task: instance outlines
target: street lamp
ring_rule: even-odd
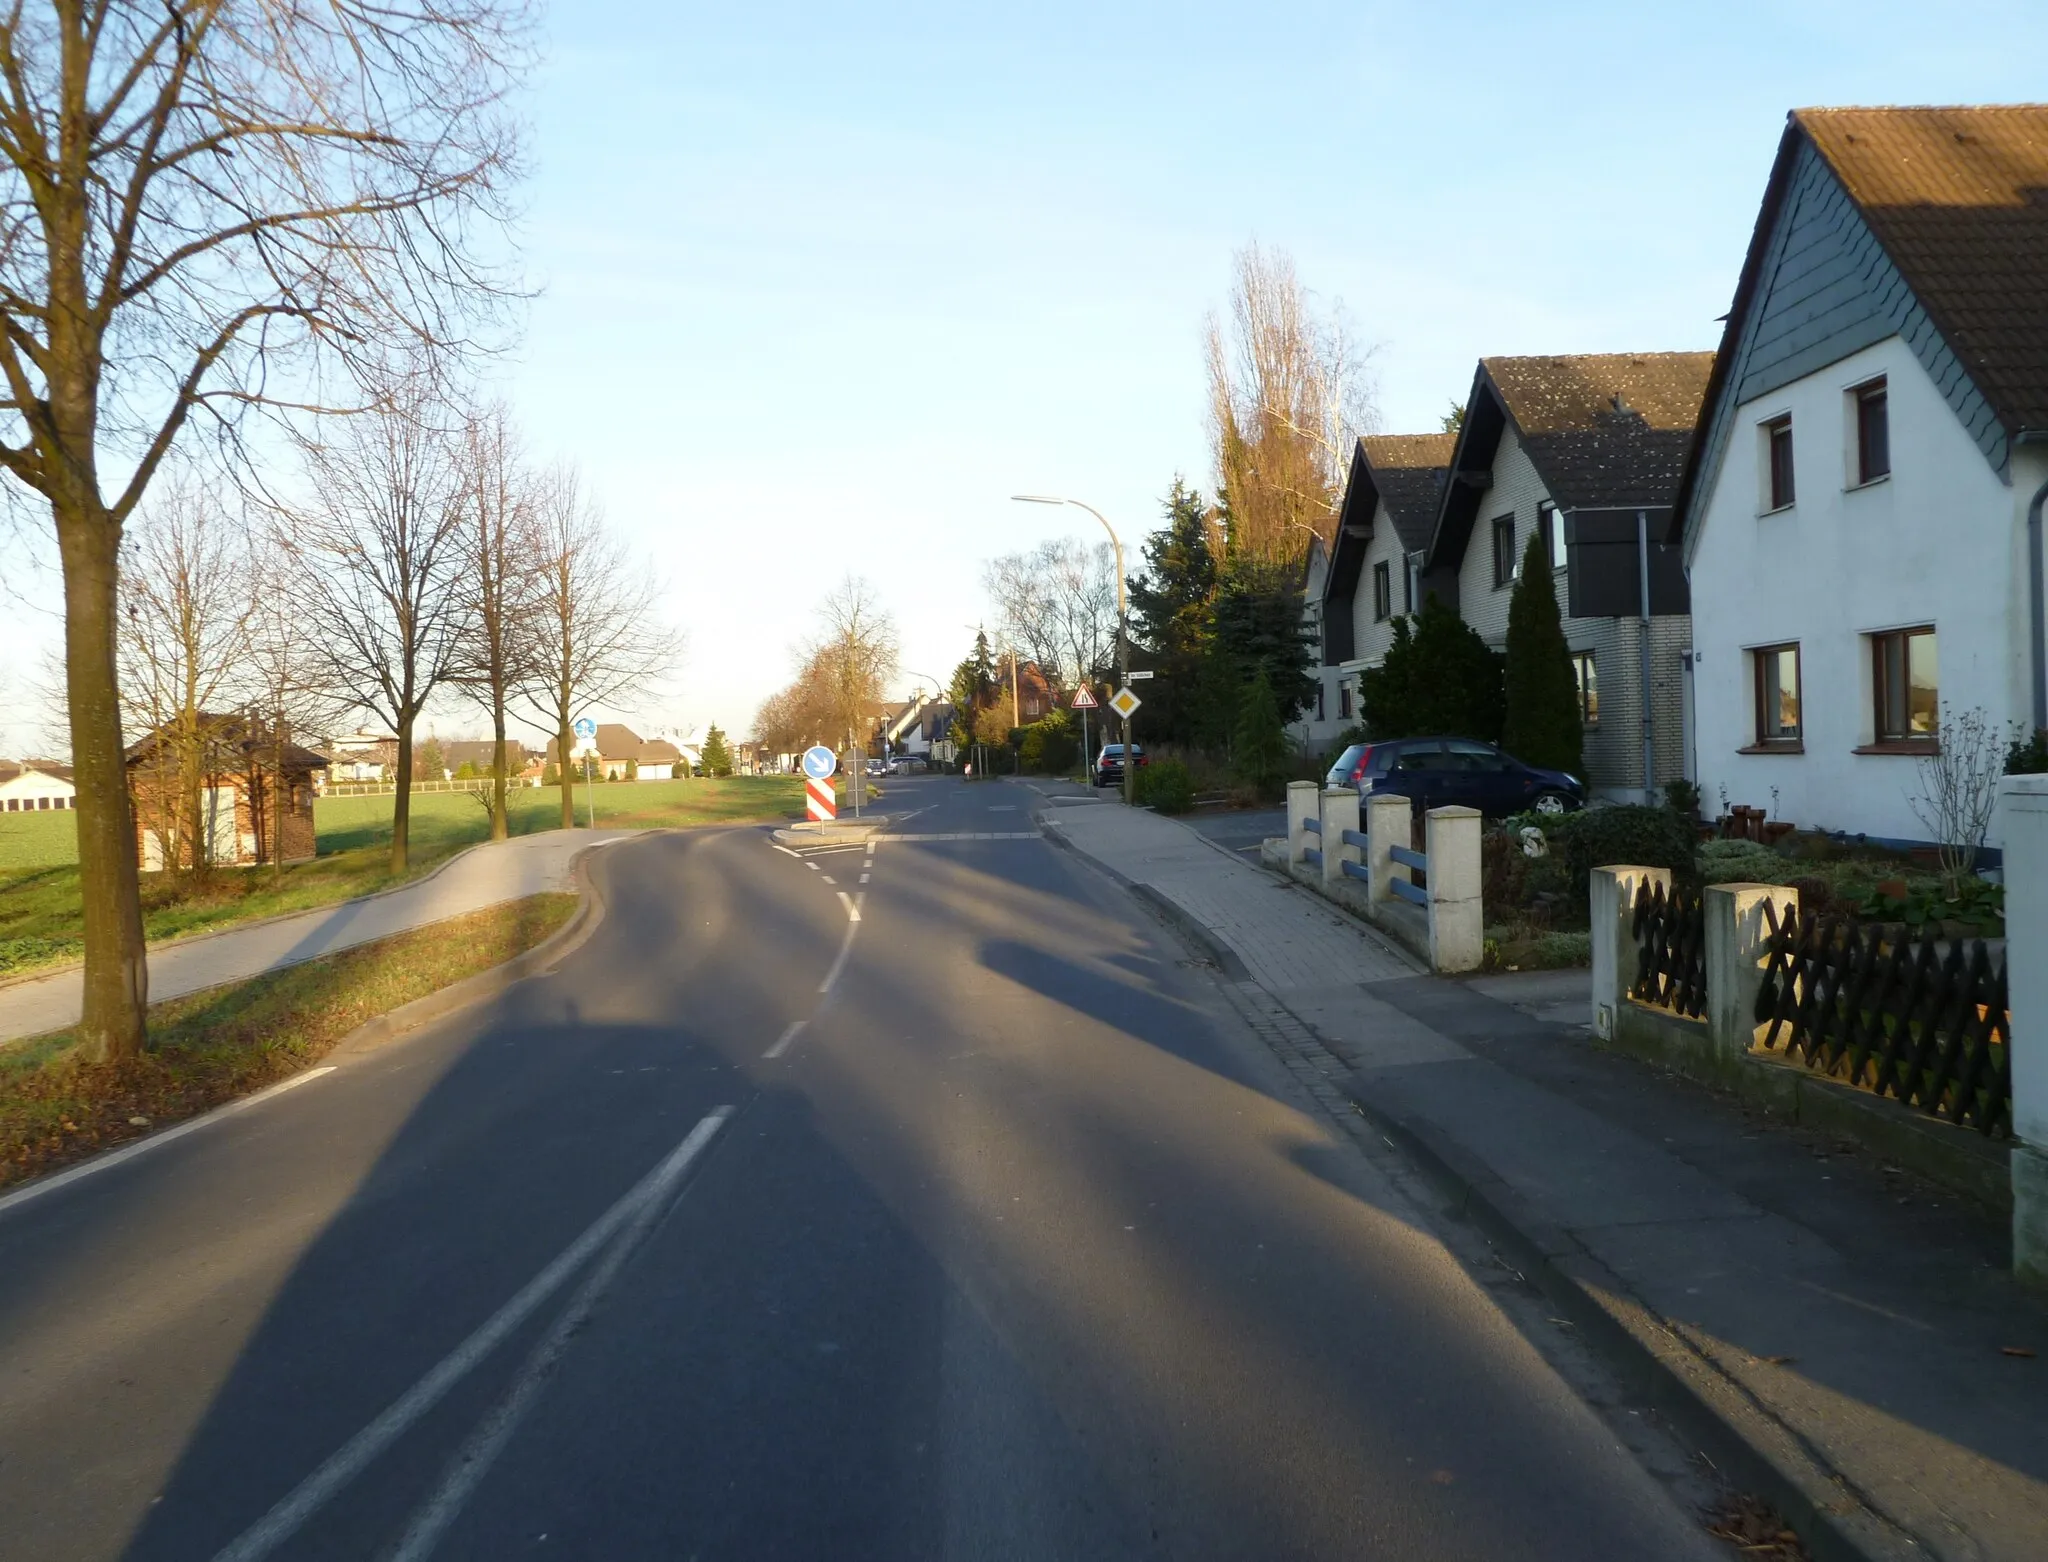
[[[1120,687],[1127,687],[1129,680],[1129,641],[1127,629],[1124,558],[1120,540],[1110,523],[1098,510],[1079,500],[1057,496],[1020,494],[1011,496],[1013,501],[1052,505],[1068,505],[1082,509],[1097,519],[1109,536],[1114,549],[1118,616],[1118,651]],[[1131,721],[1122,717],[1123,755],[1123,787],[1126,804],[1134,801],[1135,756],[1131,741]]]

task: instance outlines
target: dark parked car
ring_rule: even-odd
[[[1560,813],[1583,806],[1586,793],[1581,779],[1567,773],[1528,766],[1490,743],[1455,737],[1417,737],[1352,745],[1341,753],[1326,777],[1326,786],[1356,786],[1362,799],[1379,794],[1407,796],[1421,809],[1450,805],[1470,806],[1494,817],[1521,812]]]
[[[1124,744],[1107,744],[1100,749],[1091,773],[1091,785],[1098,787],[1122,784],[1124,774]],[[1142,745],[1131,745],[1135,765],[1142,768],[1149,763]]]

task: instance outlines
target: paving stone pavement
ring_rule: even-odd
[[[2000,1219],[1842,1142],[1772,1121],[1588,1042],[1586,973],[1536,973],[1457,980],[1434,979],[1378,936],[1172,820],[1112,803],[1048,805],[1046,826],[1119,875],[1168,901],[1243,963],[1222,983],[1231,1002],[1329,1112],[1356,1108],[1402,1143],[1545,1288],[1584,1327],[1614,1342],[1618,1367],[1655,1371],[1694,1435],[1796,1523],[1818,1555],[1869,1559],[2031,1562],[2048,1555],[2048,1397],[2036,1370],[2048,1352],[2048,1307],[2014,1283]]]
[[[572,861],[585,850],[640,833],[628,830],[546,831],[470,848],[421,881],[394,890],[243,927],[155,946],[149,952],[149,999],[154,1002],[236,981],[514,899],[572,887]],[[82,972],[73,968],[0,988],[0,1045],[76,1024],[82,1009]]]

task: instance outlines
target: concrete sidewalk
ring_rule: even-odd
[[[631,830],[545,831],[468,849],[420,881],[401,888],[321,908],[153,947],[149,954],[149,997],[152,1003],[260,974],[506,901],[572,888],[572,862],[582,851],[639,833]],[[82,972],[73,968],[0,988],[0,1045],[76,1024],[82,1007]]]
[[[2048,1555],[2048,1307],[2012,1282],[2005,1220],[1842,1143],[1764,1119],[1735,1102],[1591,1044],[1583,972],[1450,981],[1423,975],[1375,934],[1168,819],[1110,804],[1044,810],[1064,839],[1156,898],[1217,951],[1245,994],[1295,1023],[1299,1045],[1388,1137],[1400,1141],[1514,1265],[1547,1290],[1568,1325],[1630,1372],[1735,1481],[1778,1506],[1817,1557],[2037,1560]]]

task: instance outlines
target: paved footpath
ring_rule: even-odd
[[[1515,1266],[1540,1279],[1573,1329],[1641,1375],[1737,1480],[1777,1504],[1822,1557],[1989,1559],[2035,1562],[2048,1554],[2048,1306],[2012,1282],[2004,1218],[1914,1178],[1853,1145],[1761,1117],[1717,1095],[1590,1044],[1582,978],[1549,973],[1455,981],[1425,976],[1375,934],[1177,822],[1044,785],[1048,826],[1077,849],[1170,905],[1226,955],[1246,1002],[1269,1005],[1273,1026],[1458,1197]]]
[[[284,967],[514,899],[572,887],[572,862],[583,850],[640,833],[628,830],[545,831],[468,849],[420,881],[392,891],[153,947],[149,954],[149,998],[153,1003]],[[82,972],[76,967],[0,988],[0,1045],[76,1024],[82,1007]]]

